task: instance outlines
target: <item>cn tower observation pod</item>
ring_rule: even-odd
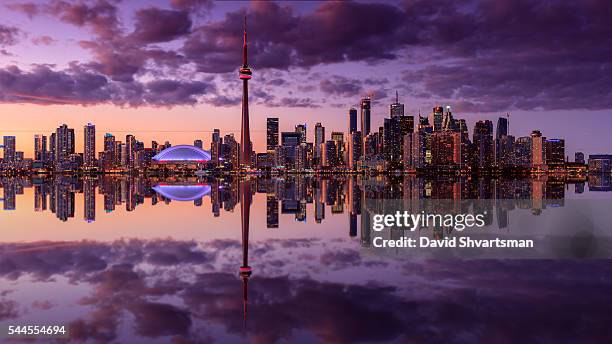
[[[157,162],[164,163],[202,163],[211,160],[211,155],[209,151],[206,151],[197,147],[188,145],[176,145],[178,146],[173,146],[162,151],[153,157],[152,159]]]

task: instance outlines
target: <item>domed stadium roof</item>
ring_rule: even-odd
[[[164,162],[205,162],[210,160],[211,158],[210,152],[206,151],[194,146],[186,145],[178,145],[166,149],[162,151],[153,157],[153,161]]]
[[[178,201],[191,201],[199,199],[209,194],[210,194],[211,189],[210,185],[204,184],[156,184],[153,188],[157,193],[167,198]]]

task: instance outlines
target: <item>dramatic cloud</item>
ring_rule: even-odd
[[[69,324],[70,339],[77,341],[136,341],[154,338],[169,342],[181,339],[197,343],[210,337],[201,328],[215,327],[216,336],[230,336],[252,342],[294,342],[303,336],[322,342],[440,342],[452,337],[475,341],[504,338],[511,342],[562,342],[569,340],[580,342],[610,342],[609,326],[612,312],[609,297],[611,265],[595,261],[474,260],[422,261],[407,260],[395,253],[385,258],[387,273],[383,274],[375,259],[382,253],[366,252],[356,247],[354,241],[338,241],[333,244],[343,248],[334,253],[324,248],[325,240],[300,239],[290,240],[279,239],[250,244],[255,272],[248,284],[247,322],[244,321],[243,285],[234,270],[240,262],[241,242],[228,240],[197,243],[168,240],[123,240],[110,243],[86,242],[0,244],[0,277],[19,285],[21,276],[45,277],[44,284],[52,283],[54,277],[65,277],[90,292],[75,302],[64,294],[60,302],[71,306],[71,313],[78,317]],[[9,292],[0,299],[0,320],[20,318],[22,308],[27,319],[30,304],[18,303]],[[167,264],[168,260],[154,261],[150,258],[164,253],[186,258],[179,264]],[[31,307],[38,312],[57,301],[52,299]],[[270,273],[270,264],[281,262],[281,271]],[[312,255],[312,264],[302,258],[304,253]],[[329,281],[347,275],[349,280]],[[101,262],[92,266],[92,256]]]
[[[258,1],[204,20],[196,15],[211,10],[213,2],[206,0],[171,0],[171,8],[152,7],[136,9],[134,13],[121,13],[116,1],[102,0],[90,2],[54,0],[44,3],[8,3],[7,8],[32,16],[46,15],[87,30],[93,37],[78,43],[93,54],[93,61],[79,61],[82,65],[114,81],[131,84],[146,77],[184,82],[202,78],[202,74],[233,74],[241,60],[242,29],[244,16],[249,18],[249,63],[260,72],[275,71],[291,72],[291,76],[271,77],[263,83],[270,88],[264,91],[275,98],[259,97],[268,106],[316,107],[326,103],[327,96],[350,97],[372,92],[386,97],[396,84],[405,88],[399,91],[423,101],[452,103],[458,111],[481,111],[583,109],[595,110],[612,107],[612,84],[608,78],[612,64],[612,26],[608,24],[612,13],[612,2],[605,0],[593,0],[577,2],[554,0],[491,1],[409,0],[398,2],[322,2],[312,10],[305,10],[298,5]],[[322,73],[308,85],[302,84],[299,71],[306,73],[323,65],[334,65],[336,76],[328,77]],[[229,106],[237,104],[234,97],[225,91],[201,99],[214,105]],[[0,25],[0,44],[14,44],[16,31]],[[316,92],[311,95],[275,94],[281,88]],[[112,102],[126,97],[123,93],[102,96]],[[184,86],[178,94],[189,94],[195,85]],[[177,97],[192,105],[197,96]],[[125,88],[112,86],[107,92],[120,92]],[[161,104],[180,104],[176,97]],[[130,18],[131,22],[124,23],[120,18]]]
[[[0,99],[5,102],[30,102],[44,105],[51,104],[79,104],[90,105],[104,103],[111,103],[121,106],[166,106],[196,104],[200,96],[215,92],[215,87],[212,83],[200,81],[184,81],[160,79],[148,82],[119,82],[111,81],[107,77],[77,65],[72,65],[68,70],[56,71],[47,66],[37,65],[30,71],[24,71],[15,66],[10,66],[4,69],[0,69]]]
[[[133,42],[144,43],[144,44],[160,42],[168,42],[185,35],[189,33],[191,28],[192,23],[187,12],[181,11],[163,10],[155,8],[150,8],[141,10],[135,13],[135,31],[127,38]]]

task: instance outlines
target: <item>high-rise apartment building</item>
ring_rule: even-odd
[[[16,158],[16,137],[14,136],[4,136],[3,138],[4,156],[4,161],[7,162],[15,162]]]
[[[371,122],[370,124],[371,116],[371,99],[368,97],[361,99],[361,130],[364,137],[370,134],[370,130]]]
[[[279,144],[279,118],[267,118],[266,129],[267,127],[266,133],[266,137],[267,151],[272,153]]]
[[[357,131],[358,130],[357,125],[357,111],[355,108],[351,108],[350,110],[349,108],[349,134]]]
[[[96,150],[96,133],[95,126],[89,122],[84,128],[84,150],[83,159],[84,167],[91,168],[95,166],[96,158],[95,160]]]
[[[45,162],[47,159],[47,137],[39,134],[34,136],[34,160],[38,162]]]

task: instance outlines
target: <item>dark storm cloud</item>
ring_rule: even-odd
[[[402,11],[392,5],[375,3],[371,4],[344,2],[330,2],[320,5],[315,12],[299,16],[291,8],[267,1],[253,2],[247,11],[243,10],[227,13],[224,20],[203,25],[185,42],[184,53],[199,65],[200,70],[214,73],[234,70],[235,61],[240,61],[240,37],[242,19],[245,14],[257,20],[249,20],[249,33],[256,38],[251,40],[249,46],[252,64],[260,68],[275,68],[286,69],[292,66],[300,66],[309,67],[317,64],[350,61],[392,59],[396,57],[393,51],[399,44],[387,37],[400,28]]]
[[[598,109],[611,107],[612,84],[607,76],[612,68],[612,29],[607,20],[612,13],[612,2],[601,0],[584,2],[544,1],[506,1],[467,3],[469,10],[462,11],[460,6],[441,1],[406,1],[406,7],[408,29],[418,30],[417,45],[432,48],[430,55],[441,62],[428,63],[421,69],[405,72],[405,81],[414,83],[435,99],[441,99],[458,103],[460,111],[498,111],[502,109],[543,110],[566,109]],[[452,57],[453,61],[447,61],[443,57]]]
[[[322,3],[311,12],[300,12],[290,6],[268,1],[255,1],[218,19],[192,24],[194,13],[212,8],[211,1],[171,0],[172,9],[150,8],[138,10],[134,15],[134,30],[130,32],[122,26],[115,1],[103,0],[89,2],[54,0],[48,3],[13,3],[6,6],[31,16],[47,14],[67,23],[88,29],[95,37],[80,44],[93,53],[94,60],[83,64],[115,81],[131,83],[148,74],[168,80],[184,74],[183,68],[194,67],[199,72],[216,74],[234,72],[241,59],[242,24],[245,14],[249,19],[249,63],[261,71],[269,70],[296,71],[296,67],[310,68],[314,66],[338,63],[338,72],[352,72],[343,62],[360,62],[375,66],[386,73],[383,77],[357,84],[350,81],[356,76],[329,79],[323,76],[312,82],[325,93],[342,97],[371,91],[387,96],[389,92],[381,80],[400,77],[411,95],[431,101],[445,101],[453,103],[458,111],[479,111],[577,109],[599,109],[612,107],[612,84],[609,80],[612,57],[612,1],[594,0],[577,2],[554,0],[503,0],[497,1],[407,0],[399,3],[334,1]],[[325,98],[300,98],[290,96],[269,101],[269,106],[316,107],[326,102]],[[229,106],[237,104],[234,97],[222,92],[204,99],[214,105]],[[108,91],[119,93],[102,98],[109,102],[132,97],[121,92],[127,88],[113,87]],[[162,42],[178,42],[176,52],[151,45]],[[286,87],[285,78],[268,78],[267,86]],[[193,104],[195,97],[182,97],[186,104]],[[173,100],[161,104],[175,105],[180,103]]]
[[[5,102],[27,102],[45,105],[52,104],[79,104],[90,105],[104,103],[111,103],[121,106],[167,106],[196,104],[201,96],[213,94],[217,91],[213,83],[201,81],[185,81],[162,79],[142,83],[137,81],[123,82],[109,80],[106,76],[79,65],[73,65],[66,70],[56,71],[47,66],[37,65],[30,71],[24,71],[15,66],[10,66],[0,70],[0,99]]]
[[[155,8],[148,8],[137,11],[135,15],[135,29],[133,33],[128,36],[128,40],[134,42],[148,44],[148,43],[167,42],[188,34],[191,28],[192,22],[187,12],[183,11],[166,10]]]

